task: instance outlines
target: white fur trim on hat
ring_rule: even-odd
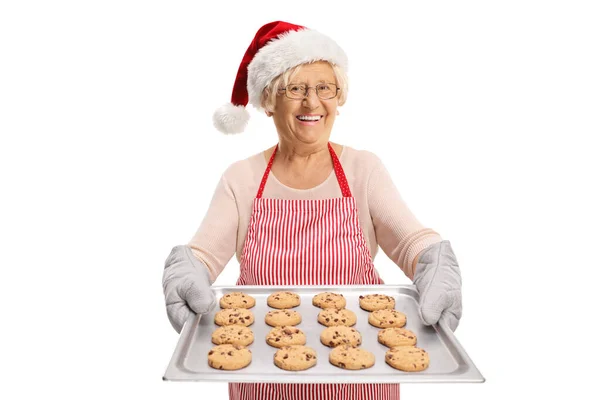
[[[214,125],[220,132],[228,134],[235,134],[243,132],[250,118],[250,114],[243,105],[236,106],[231,103],[227,103],[217,109],[213,115],[213,121]]]
[[[316,31],[309,29],[286,32],[262,47],[253,58],[248,67],[248,77],[247,86],[249,103],[260,110],[262,92],[274,78],[291,68],[301,64],[323,60],[332,62],[347,71],[348,63],[347,56],[340,46],[330,38]]]

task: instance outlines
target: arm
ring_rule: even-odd
[[[412,280],[419,254],[425,249],[431,245],[442,241],[441,236],[433,230],[423,226],[410,210],[402,198],[384,165],[378,160],[369,177],[367,192],[368,196],[369,210],[373,224],[378,245],[389,258],[400,267],[406,276]]]
[[[204,314],[209,312],[216,304],[216,299],[210,287],[235,252],[238,221],[237,205],[231,189],[223,176],[218,185],[206,215],[196,233],[188,245],[182,245],[174,247],[165,262],[165,268],[163,274],[163,288],[168,318],[175,330],[180,333],[185,322],[193,313]]]
[[[218,184],[206,214],[202,222],[194,235],[188,244],[196,258],[206,266],[213,282],[223,270],[229,261],[235,253],[237,244],[237,235],[239,223],[239,215],[235,196],[225,174]]]
[[[440,236],[431,229],[425,229],[417,220],[402,200],[389,175],[382,164],[372,172],[369,182],[369,208],[372,216],[378,243],[387,256],[395,262],[414,283],[419,295],[419,312],[422,322],[428,326],[442,320],[454,331],[462,315],[461,275],[456,258],[448,241],[442,241]]]

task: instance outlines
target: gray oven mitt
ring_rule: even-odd
[[[165,268],[163,274],[163,289],[165,297],[167,314],[170,321],[175,330],[180,333],[185,322],[192,313],[205,314],[212,310],[216,303],[216,299],[210,287],[212,283],[207,267],[194,256],[190,247],[182,245],[174,247],[165,262]]]
[[[426,325],[433,325],[441,319],[455,332],[462,314],[461,276],[458,264],[449,241],[443,241],[427,247],[418,260],[413,281],[420,296],[419,311],[421,319]]]

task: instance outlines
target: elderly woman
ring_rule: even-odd
[[[433,230],[424,228],[406,206],[381,161],[373,154],[329,141],[339,107],[343,105],[347,96],[346,56],[342,49],[328,37],[304,27],[279,21],[261,27],[241,62],[230,103],[215,113],[215,126],[225,133],[236,133],[244,130],[248,117],[245,106],[249,102],[272,118],[278,135],[278,143],[265,151],[233,164],[223,174],[204,220],[188,245],[176,246],[166,260],[163,280],[168,318],[178,333],[191,312],[206,314],[217,304],[211,285],[235,253],[240,264],[239,285],[314,285],[383,284],[372,262],[379,246],[415,284],[420,296],[419,311],[424,324],[433,324],[442,318],[454,331],[461,316],[461,281],[458,266],[449,242],[445,241]],[[399,387],[395,384],[298,384],[230,383],[230,399],[399,399]]]

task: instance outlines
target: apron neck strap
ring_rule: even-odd
[[[330,143],[328,141],[328,147],[332,160],[334,169],[343,197],[352,197],[352,195],[344,172],[338,157]],[[266,168],[257,193],[257,198],[262,198],[262,196],[267,179],[272,167],[276,153],[278,149],[278,144],[277,144],[270,158]]]

